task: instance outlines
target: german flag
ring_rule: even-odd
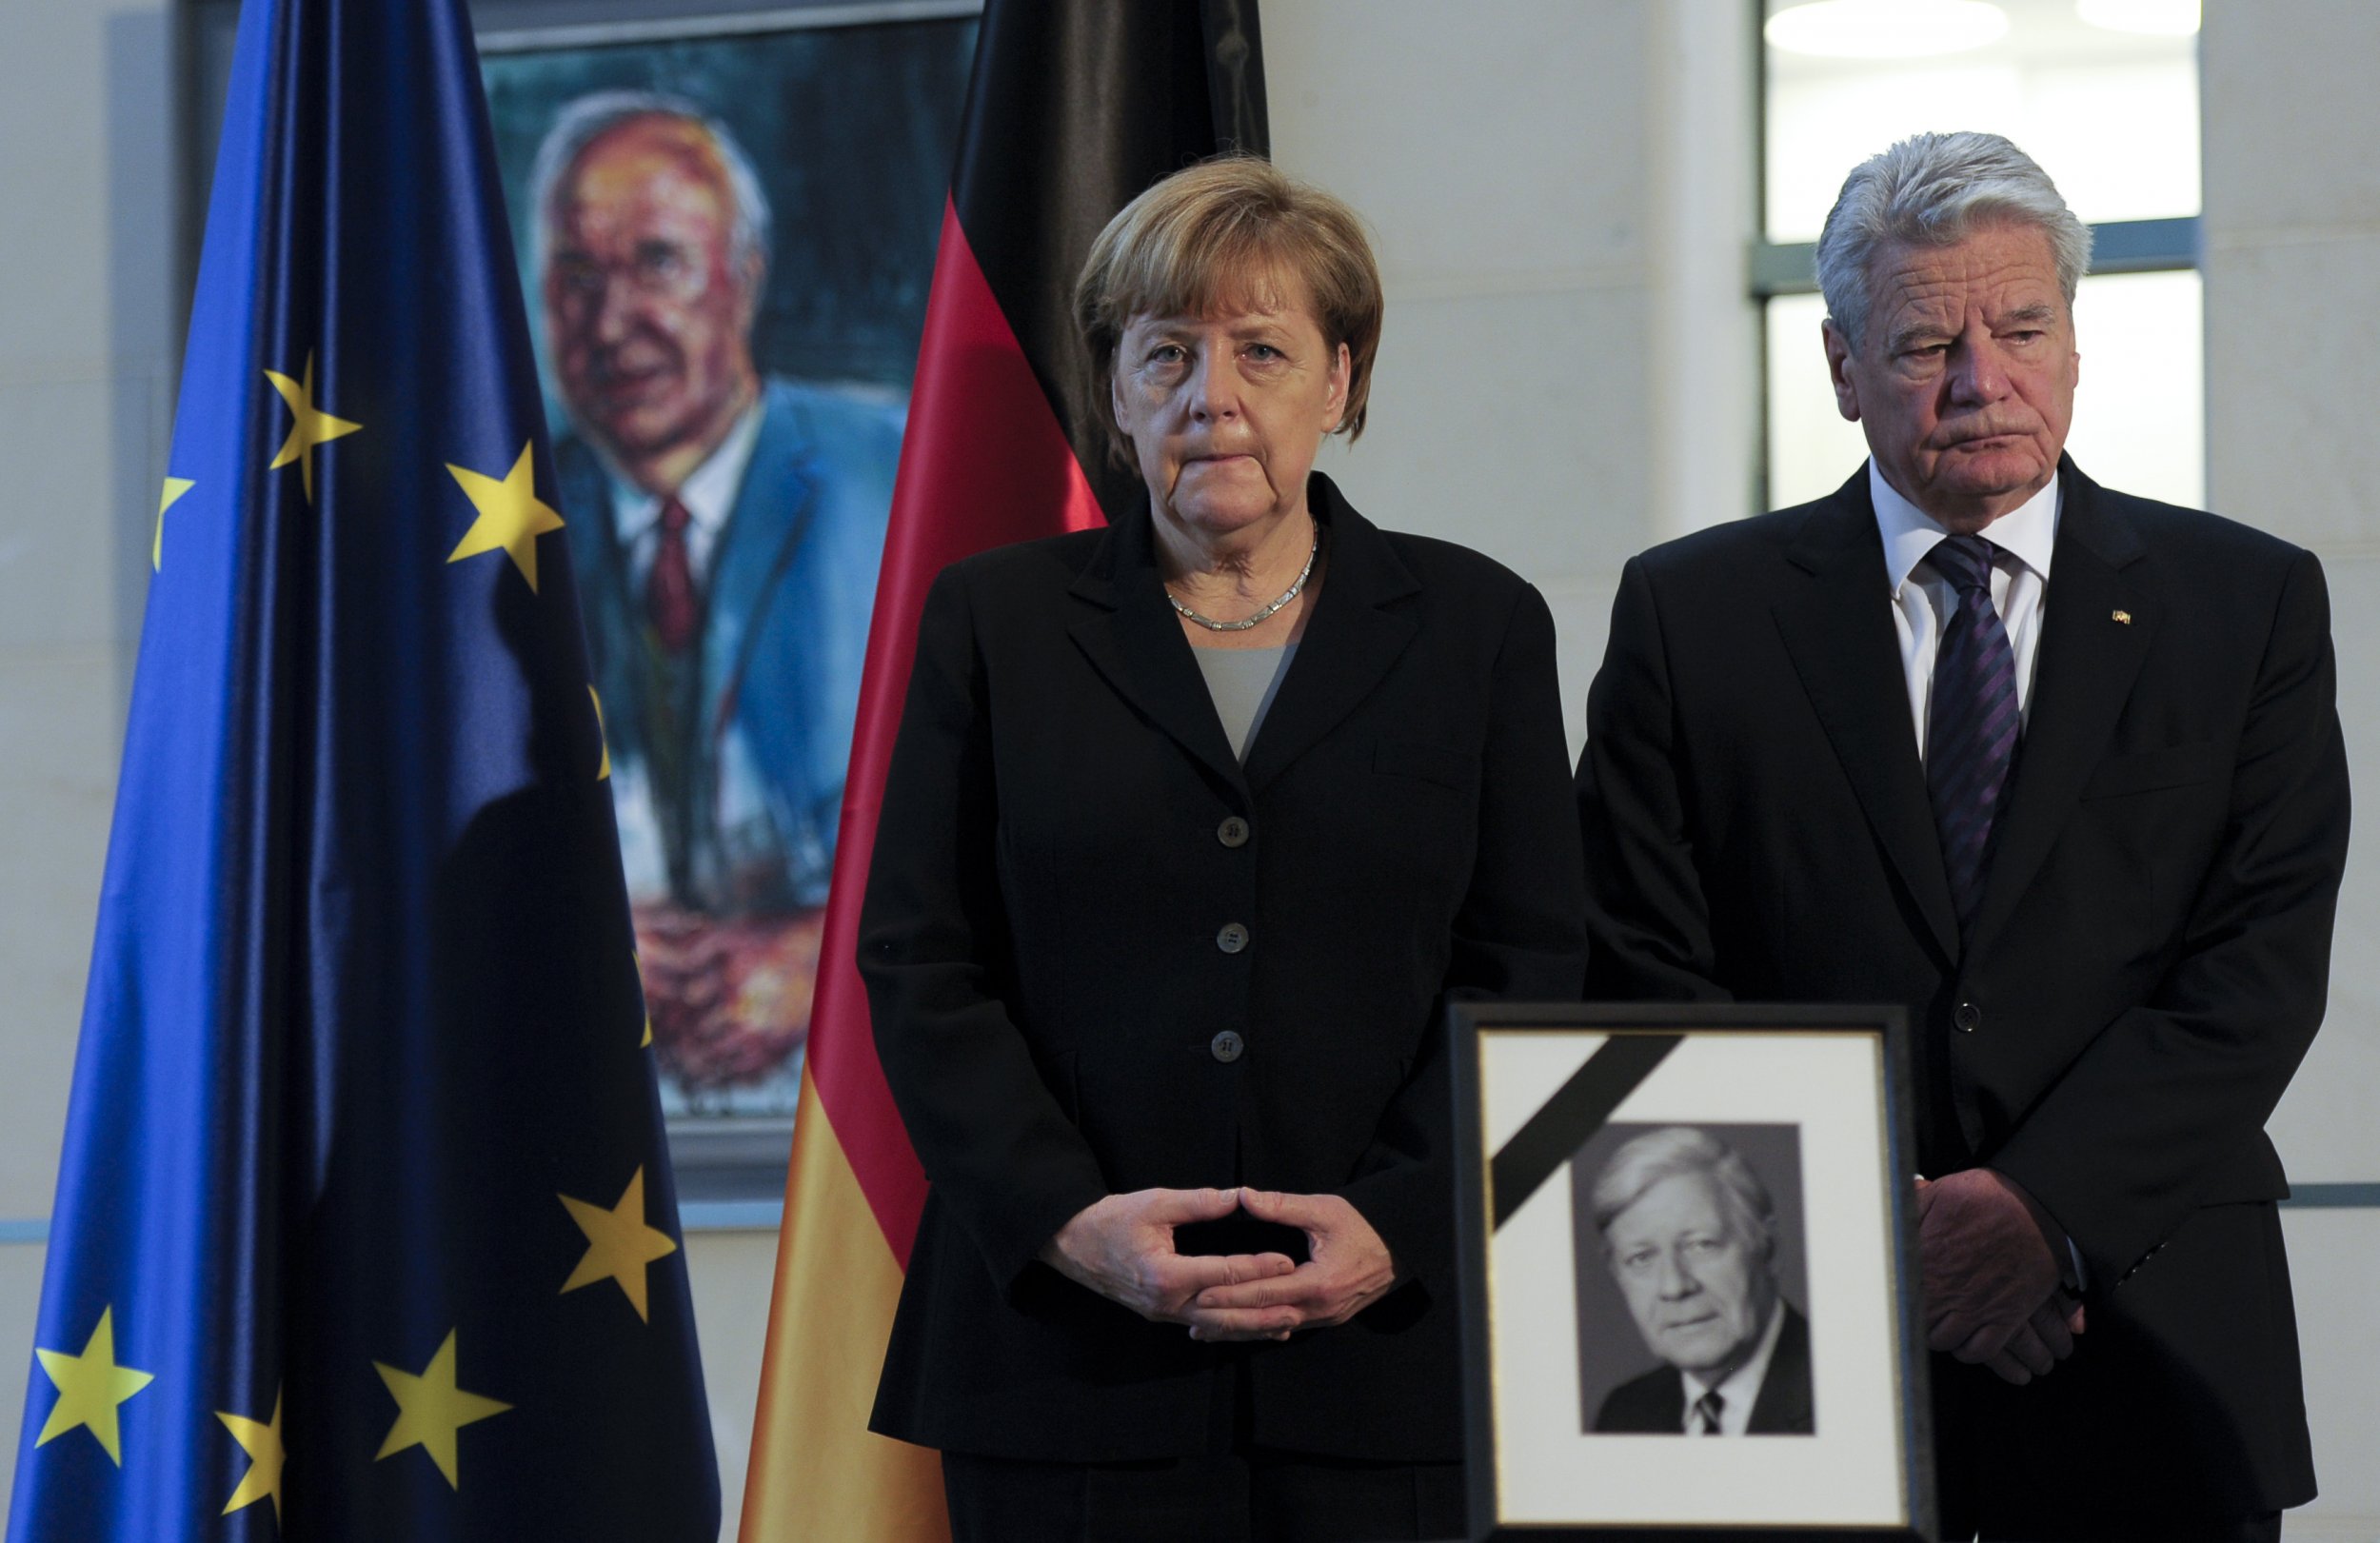
[[[855,948],[860,908],[925,593],[942,565],[992,545],[1091,527],[1143,497],[1138,477],[1112,465],[1081,396],[1086,370],[1069,321],[1071,288],[1096,234],[1125,203],[1161,176],[1221,150],[1268,151],[1257,0],[990,0],[983,13],[877,593],[803,1082],[743,1519],[745,1543],[814,1538],[867,1543],[946,1538],[938,1454],[866,1432],[877,1377],[926,1190],[876,1058]]]

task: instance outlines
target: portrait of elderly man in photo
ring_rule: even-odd
[[[903,422],[900,405],[883,393],[763,376],[752,342],[772,241],[770,208],[755,170],[725,128],[690,103],[643,92],[606,91],[571,102],[546,133],[532,170],[537,280],[550,374],[570,417],[554,453],[608,747],[643,973],[662,1071],[694,1103],[774,1080],[783,1109],[804,1035],[873,596]]]
[[[1720,1138],[1694,1127],[1671,1126],[1633,1137],[1611,1156],[1592,1187],[1589,1202],[1605,1263],[1646,1346],[1664,1365],[1616,1387],[1603,1399],[1592,1426],[1598,1433],[1669,1434],[1700,1436],[1812,1434],[1815,1430],[1808,1319],[1779,1290],[1775,1270],[1777,1216],[1771,1195],[1743,1156]]]
[[[1911,1024],[1919,1252],[1943,1535],[1964,1539],[2275,1539],[2282,1512],[2316,1493],[2278,1201],[2290,1189],[2265,1126],[2320,1024],[2350,821],[2325,576],[2314,555],[2237,522],[2102,488],[2065,451],[2085,372],[2073,307],[2092,239],[2039,165],[1997,134],[1927,133],[1898,143],[1851,170],[1816,244],[1825,352],[1840,414],[1863,427],[1870,458],[1829,498],[1685,537],[1634,558],[1621,580],[1577,778],[1590,899],[1590,997],[1905,1003]]]

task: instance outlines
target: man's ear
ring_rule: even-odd
[[[746,253],[740,271],[741,288],[739,329],[748,339],[754,328],[767,276],[766,258],[757,250]]]
[[[1858,422],[1861,416],[1855,385],[1848,369],[1852,349],[1848,336],[1831,317],[1821,322],[1821,338],[1838,411],[1845,421]]]

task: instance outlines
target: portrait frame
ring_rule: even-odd
[[[967,26],[967,55],[984,0],[467,0],[482,63],[577,50],[671,49],[907,24],[951,24]],[[784,1192],[796,1114],[790,1093],[770,1109],[667,1109],[665,1122],[678,1196],[690,1222],[724,1227],[773,1227]],[[239,13],[239,0],[175,0],[171,24],[179,147],[176,203],[178,293],[187,297],[194,284]],[[775,350],[760,363],[806,374],[842,373],[801,355],[800,321],[787,322],[777,295]],[[950,166],[946,154],[935,166],[935,198],[920,249],[927,278]],[[554,388],[533,292],[528,298],[550,419],[555,411]],[[916,346],[896,341],[876,354],[900,359],[902,398]],[[950,104],[952,145],[964,85]],[[915,296],[917,326],[922,326],[923,294]],[[867,265],[845,252],[844,267]],[[778,188],[768,165],[763,178]]]
[[[1474,1543],[1782,1543],[1786,1540],[1936,1538],[1928,1366],[1917,1274],[1914,1142],[1905,1011],[1898,1006],[1700,1004],[1523,1004],[1467,1002],[1449,1006],[1470,1533]],[[1696,1416],[1673,1391],[1660,1428],[1613,1418],[1624,1395],[1587,1386],[1591,1366],[1634,1360],[1632,1390],[1700,1387],[1654,1354],[1651,1325],[1605,1316],[1621,1296],[1589,1271],[1621,1272],[1588,1221],[1590,1191],[1603,1196],[1614,1239],[1635,1191],[1603,1183],[1636,1129],[1694,1152],[1735,1150],[1776,1196],[1762,1269],[1770,1328],[1754,1368],[1779,1380],[1778,1325],[1800,1319],[1800,1424],[1750,1427],[1750,1439],[1679,1440]],[[1775,1287],[1778,1217],[1789,1230],[1790,1286]]]

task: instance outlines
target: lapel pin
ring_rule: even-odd
[[[2129,611],[2121,609],[2112,611],[2112,620],[2119,623],[2130,624],[2133,619]]]

